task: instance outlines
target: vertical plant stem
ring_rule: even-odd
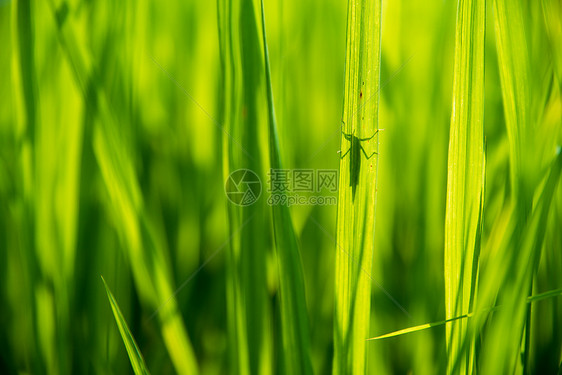
[[[369,332],[371,285],[370,276],[374,245],[377,163],[378,137],[378,120],[380,72],[381,22],[381,0],[349,0],[348,8],[344,106],[341,151],[337,229],[336,279],[335,293],[334,362],[333,374],[364,374],[367,369],[365,347]],[[373,136],[370,140],[356,141],[361,138],[369,138]]]
[[[485,16],[486,7],[484,0],[459,0],[457,10],[453,98],[450,132],[448,164],[447,197],[445,235],[445,271],[446,319],[469,313],[472,309],[477,282],[484,186],[483,171],[484,166],[483,141],[484,97],[484,62]],[[449,323],[446,327],[448,358],[448,372],[463,373],[473,373],[474,345],[462,346],[468,338],[468,321],[461,320]]]
[[[273,205],[272,209],[275,244],[278,256],[280,286],[281,322],[283,338],[283,346],[284,372],[290,374],[312,374],[312,369],[310,358],[310,343],[308,318],[305,295],[305,287],[301,260],[296,236],[288,207],[284,205]],[[266,80],[266,85],[269,121],[269,140],[271,169],[276,170],[282,169],[280,150],[274,106],[268,48],[266,39],[265,18],[262,0],[261,5],[262,27]]]
[[[495,277],[494,283],[497,287],[503,303],[509,313],[495,317],[495,326],[488,332],[486,344],[488,348],[482,361],[482,370],[491,373],[501,371],[510,373],[519,372],[528,373],[531,329],[531,307],[524,304],[524,296],[532,292],[533,279],[538,268],[544,233],[543,226],[550,211],[538,199],[550,201],[549,185],[545,185],[539,198],[540,163],[537,157],[542,137],[547,138],[539,126],[544,106],[540,99],[543,94],[536,91],[542,78],[542,72],[533,65],[532,51],[538,48],[532,44],[541,29],[533,28],[534,22],[530,16],[540,5],[534,2],[495,0],[494,5],[496,47],[497,51],[504,113],[509,145],[510,188],[511,188],[512,230],[509,247],[503,249],[502,265],[496,268],[505,267],[503,278]],[[551,176],[555,176],[560,165],[554,162]]]
[[[267,374],[272,372],[272,338],[270,328],[270,309],[266,286],[266,260],[267,248],[265,227],[263,217],[267,214],[263,198],[247,206],[238,206],[229,203],[228,210],[229,229],[231,234],[227,286],[227,294],[229,314],[230,359],[233,372],[241,374]],[[262,151],[265,147],[259,141],[260,125],[264,116],[263,106],[258,106],[263,98],[263,77],[256,72],[263,71],[263,60],[255,4],[252,0],[239,0],[237,1],[219,1],[219,30],[221,44],[225,91],[225,131],[223,140],[224,176],[226,181],[231,173],[239,169],[249,169],[259,175],[263,172]]]
[[[21,191],[23,206],[22,214],[18,216],[18,236],[22,239],[21,245],[22,276],[26,279],[22,286],[28,284],[29,288],[23,290],[25,305],[29,306],[25,315],[26,330],[35,337],[39,337],[42,330],[41,324],[36,315],[38,310],[36,285],[40,282],[39,270],[40,266],[34,251],[35,240],[34,211],[34,157],[35,131],[37,120],[36,112],[39,107],[39,102],[37,94],[37,77],[35,69],[35,43],[33,18],[35,13],[31,0],[19,0],[12,3],[12,15],[13,54],[12,65],[13,95],[16,106],[15,117],[15,132],[18,149],[18,175],[16,185]],[[47,354],[40,340],[28,340],[30,354],[39,359],[31,362],[31,367],[34,372],[46,372],[51,371],[52,355]]]

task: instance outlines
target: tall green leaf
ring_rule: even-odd
[[[476,290],[480,249],[480,236],[484,191],[483,121],[484,117],[484,61],[485,19],[486,6],[484,0],[459,0],[457,12],[453,99],[449,145],[445,239],[445,270],[446,320],[471,312]],[[466,354],[461,352],[464,342],[468,339],[468,322],[464,320],[447,323],[448,372],[452,373],[457,357],[462,356],[457,369],[459,373],[471,373],[474,369],[474,348],[471,344]]]
[[[263,197],[246,206],[228,205],[228,220],[230,236],[227,270],[227,297],[230,367],[235,374],[267,374],[273,372],[270,309],[266,286],[267,222],[263,220],[267,213]],[[225,180],[237,169],[249,169],[258,175],[262,175],[265,144],[259,141],[265,114],[263,103],[263,77],[257,73],[263,71],[263,61],[255,2],[251,0],[219,1],[219,28],[224,86],[223,170]]]
[[[525,333],[532,328],[527,319],[530,312],[525,293],[529,290],[529,286],[535,275],[545,239],[546,225],[562,169],[562,152],[558,151],[546,173],[542,186],[537,188],[536,201],[532,212],[520,233],[517,229],[520,224],[520,218],[513,207],[509,207],[504,223],[485,251],[491,253],[483,273],[475,307],[477,312],[492,304],[501,297],[502,308],[494,316],[486,330],[482,344],[481,370],[486,373],[513,373],[517,371],[525,371],[528,364],[528,353],[522,350],[521,345],[525,348]],[[481,330],[491,317],[487,313],[476,313],[474,330]]]
[[[170,266],[167,260],[164,244],[155,234],[152,222],[148,217],[134,165],[134,160],[131,150],[122,146],[126,143],[123,128],[118,126],[106,93],[99,81],[98,69],[79,32],[74,31],[79,27],[73,18],[65,19],[60,17],[60,10],[68,7],[68,3],[62,3],[58,9],[54,0],[50,4],[52,17],[56,20],[59,41],[65,53],[65,57],[73,68],[75,82],[81,88],[84,101],[92,106],[92,110],[96,117],[93,133],[93,147],[104,185],[108,193],[110,205],[109,210],[115,217],[114,223],[124,251],[130,262],[136,286],[142,300],[157,311],[162,335],[176,371],[182,374],[194,374],[198,372],[197,362],[179,310],[176,302],[173,298],[174,288],[172,283]]]
[[[381,26],[381,0],[349,0],[348,7],[344,102],[339,185],[339,195],[337,219],[336,289],[335,300],[334,353],[333,374],[364,374],[366,370],[366,343],[369,333],[371,286],[370,272],[374,248],[375,210],[376,198],[378,135],[378,119],[380,76]]]
[[[284,371],[289,374],[312,374],[312,369],[310,359],[310,344],[308,318],[305,295],[305,288],[301,261],[298,244],[289,209],[286,205],[279,205],[273,204],[272,209],[275,245],[277,251],[279,266],[281,317],[281,322],[283,337],[283,349]],[[265,23],[264,6],[262,0],[261,5],[262,29],[264,52],[266,84],[268,108],[270,163],[271,169],[276,170],[283,169],[281,159],[277,127],[274,105]]]
[[[34,157],[35,135],[37,123],[37,113],[39,105],[37,78],[35,66],[35,30],[33,20],[35,10],[31,0],[12,2],[11,12],[12,34],[12,93],[15,110],[13,125],[17,149],[17,167],[18,173],[14,184],[20,190],[22,206],[22,213],[17,216],[17,227],[23,240],[20,245],[23,256],[19,257],[23,263],[24,284],[35,286],[40,281],[39,268],[39,260],[34,250],[34,199],[34,170],[35,162]],[[41,307],[39,303],[40,297],[37,288],[26,288],[23,293],[25,304],[30,307],[26,312],[24,322],[29,333],[33,333],[35,337],[46,337],[43,333],[42,321],[37,319],[36,315]],[[28,351],[40,360],[32,362],[33,370],[40,372],[53,372],[54,354],[47,349],[54,346],[50,340],[31,340]],[[9,200],[2,196],[2,200]]]
[[[509,145],[509,156],[511,199],[506,208],[505,232],[500,237],[493,233],[498,240],[489,251],[491,253],[479,293],[478,303],[485,305],[500,299],[507,308],[495,315],[482,343],[482,370],[488,373],[501,373],[528,372],[531,333],[531,306],[525,306],[525,296],[531,293],[541,254],[547,220],[554,188],[558,182],[560,154],[547,170],[547,181],[542,187],[539,182],[545,167],[538,157],[544,150],[546,158],[551,159],[551,147],[543,149],[551,136],[540,127],[548,91],[541,87],[544,77],[552,74],[552,70],[545,72],[537,67],[532,69],[532,51],[540,48],[540,44],[533,46],[530,42],[542,37],[540,29],[534,25],[532,14],[539,9],[541,3],[533,2],[494,0],[494,6],[496,46],[501,84],[502,100]],[[482,325],[485,317],[481,318],[477,328]]]
[[[525,9],[522,1],[494,0],[494,7],[496,44],[501,82],[503,105],[510,150],[510,174],[514,200],[516,207],[520,214],[519,218],[520,226],[524,223],[531,208],[532,190],[533,180],[528,178],[530,173],[529,166],[533,156],[529,149],[533,136],[530,132],[529,126],[531,114],[529,51],[526,34],[528,30],[527,23],[524,16]]]

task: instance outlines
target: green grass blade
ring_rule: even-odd
[[[41,323],[45,321],[37,319],[42,294],[37,287],[42,276],[36,271],[40,268],[39,260],[35,251],[34,237],[30,234],[34,233],[35,169],[35,137],[39,102],[37,92],[37,76],[35,66],[35,54],[36,48],[33,18],[35,11],[31,0],[12,2],[11,9],[12,59],[11,63],[12,83],[11,92],[15,109],[13,119],[13,134],[16,141],[17,158],[15,164],[18,171],[13,184],[18,187],[21,203],[21,215],[15,215],[14,226],[18,229],[23,240],[19,248],[24,256],[14,258],[22,262],[22,278],[21,285],[17,287],[22,289],[22,300],[19,304],[27,306],[20,325],[25,322],[26,332],[35,339],[28,341],[28,353],[39,360],[30,363],[33,372],[54,372],[52,364],[55,360],[52,350],[54,346],[52,340],[45,340],[45,331],[52,331],[52,326],[44,327]],[[2,193],[1,201],[9,202],[9,198]],[[9,83],[7,76],[3,82]],[[12,249],[5,248],[7,253]],[[26,284],[31,287],[23,288]],[[17,254],[18,250],[11,253]],[[5,181],[11,181],[8,177]],[[49,311],[53,311],[50,305]]]
[[[337,240],[335,302],[334,353],[333,374],[364,374],[366,370],[366,339],[369,333],[371,286],[370,272],[374,247],[375,212],[378,159],[376,154],[378,150],[378,119],[380,75],[381,23],[381,1],[349,0],[348,5],[347,38],[345,69],[345,85],[341,147],[342,157],[340,161],[339,194],[337,224]],[[351,134],[355,137],[372,139],[353,143],[349,141],[343,133]]]
[[[531,329],[527,319],[529,312],[525,295],[537,271],[538,263],[544,243],[548,217],[551,209],[554,193],[559,182],[562,169],[562,153],[560,149],[547,172],[544,184],[537,192],[537,197],[532,213],[520,234],[516,229],[520,219],[513,209],[510,219],[509,229],[503,236],[503,240],[499,247],[488,262],[486,274],[482,274],[482,286],[479,291],[478,303],[484,306],[493,302],[499,289],[503,308],[494,317],[494,322],[487,330],[483,346],[482,370],[489,373],[513,372],[517,369],[522,370],[529,365],[527,356],[521,347],[521,342],[525,343],[525,332]],[[485,313],[481,318],[477,317],[476,329],[482,328],[487,317]],[[476,311],[480,310],[477,303]],[[515,245],[518,251],[514,252]]]
[[[527,25],[524,16],[524,3],[519,0],[494,0],[495,32],[505,120],[509,142],[510,154],[510,170],[511,184],[516,208],[519,212],[519,225],[523,225],[531,208],[532,188],[530,184],[534,181],[528,178],[530,171],[527,166],[534,156],[528,152],[532,135],[529,128],[530,112],[529,54],[526,35]]]
[[[143,357],[131,332],[130,331],[126,321],[122,314],[117,302],[103,277],[101,277],[115,318],[115,320],[124,343],[133,369],[136,375],[147,374],[151,374],[148,370]]]
[[[562,11],[562,4],[556,0],[541,0],[542,7],[542,11],[544,19],[544,23],[549,39],[551,52],[553,55],[554,72],[559,85],[562,81],[562,51],[559,47],[562,43],[562,18],[559,16]]]
[[[543,44],[534,42],[543,38],[541,29],[530,15],[540,13],[540,2],[494,0],[495,31],[503,107],[508,138],[511,198],[506,211],[506,232],[499,238],[494,232],[491,237],[498,237],[498,246],[490,246],[490,258],[485,267],[490,270],[482,280],[479,297],[483,306],[500,299],[508,312],[501,311],[494,318],[494,323],[487,331],[482,344],[481,370],[487,373],[529,372],[530,343],[532,334],[531,308],[524,303],[526,295],[531,292],[541,255],[550,203],[553,199],[551,190],[557,182],[560,155],[556,156],[555,160],[548,170],[549,175],[544,186],[539,186],[540,178],[546,166],[541,159],[551,159],[551,147],[544,147],[550,143],[551,136],[541,125],[545,109],[545,101],[550,91],[541,86],[545,78],[552,75],[552,68],[545,72],[534,57],[544,53]],[[478,327],[482,326],[484,321],[478,321]]]
[[[484,185],[483,176],[483,167],[484,70],[485,12],[485,1],[458,0],[457,13],[453,98],[449,145],[445,239],[445,269],[446,319],[466,314],[471,310],[476,288],[476,276],[478,272],[479,240],[482,215]],[[448,373],[452,373],[452,366],[459,355],[464,357],[460,363],[459,373],[471,373],[473,364],[473,349],[468,353],[460,353],[464,340],[470,340],[467,334],[468,327],[465,321],[447,324]]]
[[[75,32],[75,22],[71,17],[63,23],[57,16],[55,4],[51,2],[52,15],[57,21],[59,41],[65,52],[65,56],[72,67],[76,83],[82,89],[85,101],[92,106],[97,119],[93,131],[93,146],[103,181],[109,196],[110,210],[115,216],[115,226],[125,252],[130,262],[137,290],[142,300],[152,308],[158,310],[161,332],[169,354],[177,372],[183,374],[196,374],[198,370],[196,359],[180,313],[175,300],[170,298],[174,293],[170,267],[167,262],[164,246],[153,233],[153,226],[146,212],[139,182],[136,175],[133,158],[129,148],[122,146],[126,143],[122,128],[118,127],[104,88],[98,82],[97,70],[88,50],[79,41],[78,36],[83,34]]]
[[[418,325],[385,334],[368,339],[368,340],[372,341],[404,335],[405,334],[417,332],[431,328],[441,326],[451,322],[471,317],[474,313],[470,313],[440,321]]]
[[[270,224],[262,219],[267,215],[264,196],[250,205],[241,207],[228,203],[228,220],[231,237],[227,267],[227,295],[230,367],[235,374],[267,374],[273,371],[273,343],[271,331],[271,316],[266,275],[267,235]],[[224,78],[225,98],[224,102],[225,130],[223,134],[223,162],[224,180],[237,169],[250,169],[261,177],[263,170],[264,151],[267,146],[259,137],[264,130],[265,112],[263,104],[263,77],[256,72],[263,71],[263,58],[255,2],[250,0],[219,1],[219,30]]]
[[[281,322],[283,335],[284,359],[284,372],[292,374],[312,374],[312,369],[310,359],[310,344],[308,318],[305,295],[305,288],[301,260],[296,236],[288,207],[284,205],[272,205],[275,245],[278,255],[281,303]],[[282,165],[274,105],[265,23],[263,1],[261,1],[261,11],[264,52],[269,123],[270,164],[272,169],[283,169]]]
[[[34,65],[35,57],[35,47],[34,29],[32,21],[34,11],[30,0],[15,2],[12,9],[13,23],[15,27],[14,34],[14,45],[17,52],[14,61],[13,68],[15,79],[16,101],[19,105],[17,114],[19,119],[18,124],[20,133],[26,133],[32,143],[35,136],[37,96],[36,77]]]
[[[510,374],[559,373],[562,348],[562,211],[561,156],[554,151],[562,142],[562,6],[561,0],[430,0],[426,2],[363,0],[294,2],[255,0],[97,2],[81,0],[0,0],[0,244],[0,374],[134,373],[107,291],[99,286],[99,275],[105,275],[121,311],[152,373],[262,375],[293,373],[438,374],[457,373]],[[248,207],[228,203],[228,176],[237,169],[252,169],[261,180],[261,197]],[[332,171],[341,163],[339,212],[333,183],[317,172]],[[484,115],[484,151],[479,159],[480,128]],[[274,198],[287,199],[287,206],[272,207]],[[284,166],[286,174],[267,173]]]
[[[528,302],[536,302],[562,295],[562,288],[560,289],[556,289],[552,290],[542,293],[528,297]]]
[[[431,328],[442,326],[448,323],[463,319],[471,318],[475,315],[474,311],[469,313],[439,321],[418,325],[406,328],[371,338],[367,341],[372,341],[384,339],[421,331]],[[562,295],[562,289],[557,289],[527,297],[527,302],[528,304],[559,296]],[[502,307],[503,306],[495,306],[495,307],[483,310],[482,313],[490,313]]]

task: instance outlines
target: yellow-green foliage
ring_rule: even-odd
[[[335,291],[334,344],[334,355],[333,374],[363,374],[366,369],[366,340],[369,336],[369,328],[371,297],[371,273],[374,244],[376,189],[378,161],[378,119],[380,76],[381,0],[361,1],[349,0],[348,7],[345,82],[345,86],[341,134],[341,150],[337,228]]]
[[[147,368],[142,355],[134,338],[131,333],[129,328],[114,297],[105,281],[102,276],[102,278],[113,313],[120,333],[127,350],[131,365],[136,375],[143,374],[149,375],[150,373]]]
[[[156,374],[474,374],[559,374],[562,349],[562,188],[559,181],[562,170],[562,6],[559,0],[347,0],[298,1],[272,0],[162,1],[0,0],[0,374],[113,374],[149,372]],[[334,198],[333,204],[271,205],[270,169],[339,171],[338,191],[281,192],[278,198]],[[252,169],[261,181],[261,196],[250,206],[235,206],[225,195],[229,173],[241,168]]]
[[[473,309],[476,291],[481,241],[482,216],[484,193],[484,153],[483,149],[484,95],[484,48],[486,21],[485,14],[486,10],[485,1],[462,1],[458,1],[456,29],[452,115],[449,140],[446,218],[445,225],[445,265],[444,269],[446,317],[448,319],[470,313]],[[448,373],[469,373],[474,372],[474,343],[467,328],[470,321],[461,320],[447,325]],[[464,346],[467,341],[472,341],[470,345]]]

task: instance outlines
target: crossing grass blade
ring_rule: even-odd
[[[457,12],[453,97],[449,144],[446,217],[445,230],[445,271],[446,319],[449,320],[456,316],[465,315],[472,310],[476,290],[480,249],[481,221],[483,216],[484,180],[483,128],[484,112],[484,61],[485,21],[485,1],[458,0]],[[459,373],[472,373],[474,366],[474,348],[471,344],[467,353],[461,353],[465,341],[470,340],[467,321],[458,321],[447,324],[448,373],[452,373],[452,367],[458,357],[462,356],[458,369]]]
[[[227,267],[227,296],[230,367],[235,374],[267,374],[273,372],[273,343],[271,331],[271,317],[266,278],[267,234],[268,222],[263,220],[267,213],[263,197],[249,205],[241,207],[228,203],[228,223],[231,236]],[[257,2],[250,0],[224,1],[218,0],[219,29],[225,97],[224,102],[225,130],[223,134],[223,175],[225,182],[231,173],[239,169],[248,169],[263,177],[264,153],[266,146],[259,136],[264,132],[265,110],[263,103],[264,88],[263,77],[256,72],[263,71],[263,61],[256,9]]]
[[[367,339],[371,341],[395,337],[411,333],[413,333],[445,325],[448,323],[463,319],[471,318],[475,315],[474,311],[466,314],[435,322],[428,323],[406,328],[371,338]],[[527,304],[537,302],[562,295],[562,289],[557,289],[527,297]],[[482,312],[489,313],[495,311],[501,308],[503,306],[496,306],[485,310]]]
[[[525,333],[532,329],[527,319],[531,306],[526,304],[526,296],[522,294],[527,291],[536,273],[539,259],[545,239],[546,225],[555,191],[559,183],[562,166],[562,153],[559,151],[547,170],[544,182],[537,190],[535,206],[523,228],[522,233],[518,233],[519,217],[511,207],[505,228],[490,245],[496,247],[487,262],[486,272],[482,274],[482,282],[475,311],[481,311],[481,307],[500,299],[503,308],[496,313],[483,338],[482,347],[481,369],[487,373],[522,371],[529,368],[529,353],[524,351],[526,347]],[[486,322],[493,318],[486,314],[476,314],[475,329],[480,331]],[[513,251],[516,245],[519,251]],[[486,250],[492,252],[492,248]]]
[[[299,248],[288,206],[282,205],[273,205],[272,210],[275,246],[277,251],[279,267],[281,316],[281,322],[283,338],[283,348],[284,372],[291,374],[311,374],[309,326],[305,294],[305,287]],[[268,114],[270,159],[271,169],[276,170],[283,169],[281,159],[276,119],[274,106],[269,57],[266,34],[264,7],[262,0],[261,5],[262,32],[264,53]]]
[[[378,159],[376,154],[378,150],[378,120],[380,72],[381,26],[381,0],[349,0],[348,6],[347,33],[345,71],[345,86],[341,143],[341,151],[337,221],[337,243],[335,293],[334,351],[333,374],[364,374],[366,370],[366,340],[369,334],[371,283],[370,277],[374,245],[376,191]],[[362,138],[369,138],[373,136],[371,140],[357,141]],[[368,160],[368,155],[374,155]]]
[[[150,374],[146,365],[143,357],[131,332],[130,331],[126,321],[122,314],[118,304],[102,275],[102,279],[115,319],[117,325],[128,354],[133,370],[136,375],[146,375]]]

